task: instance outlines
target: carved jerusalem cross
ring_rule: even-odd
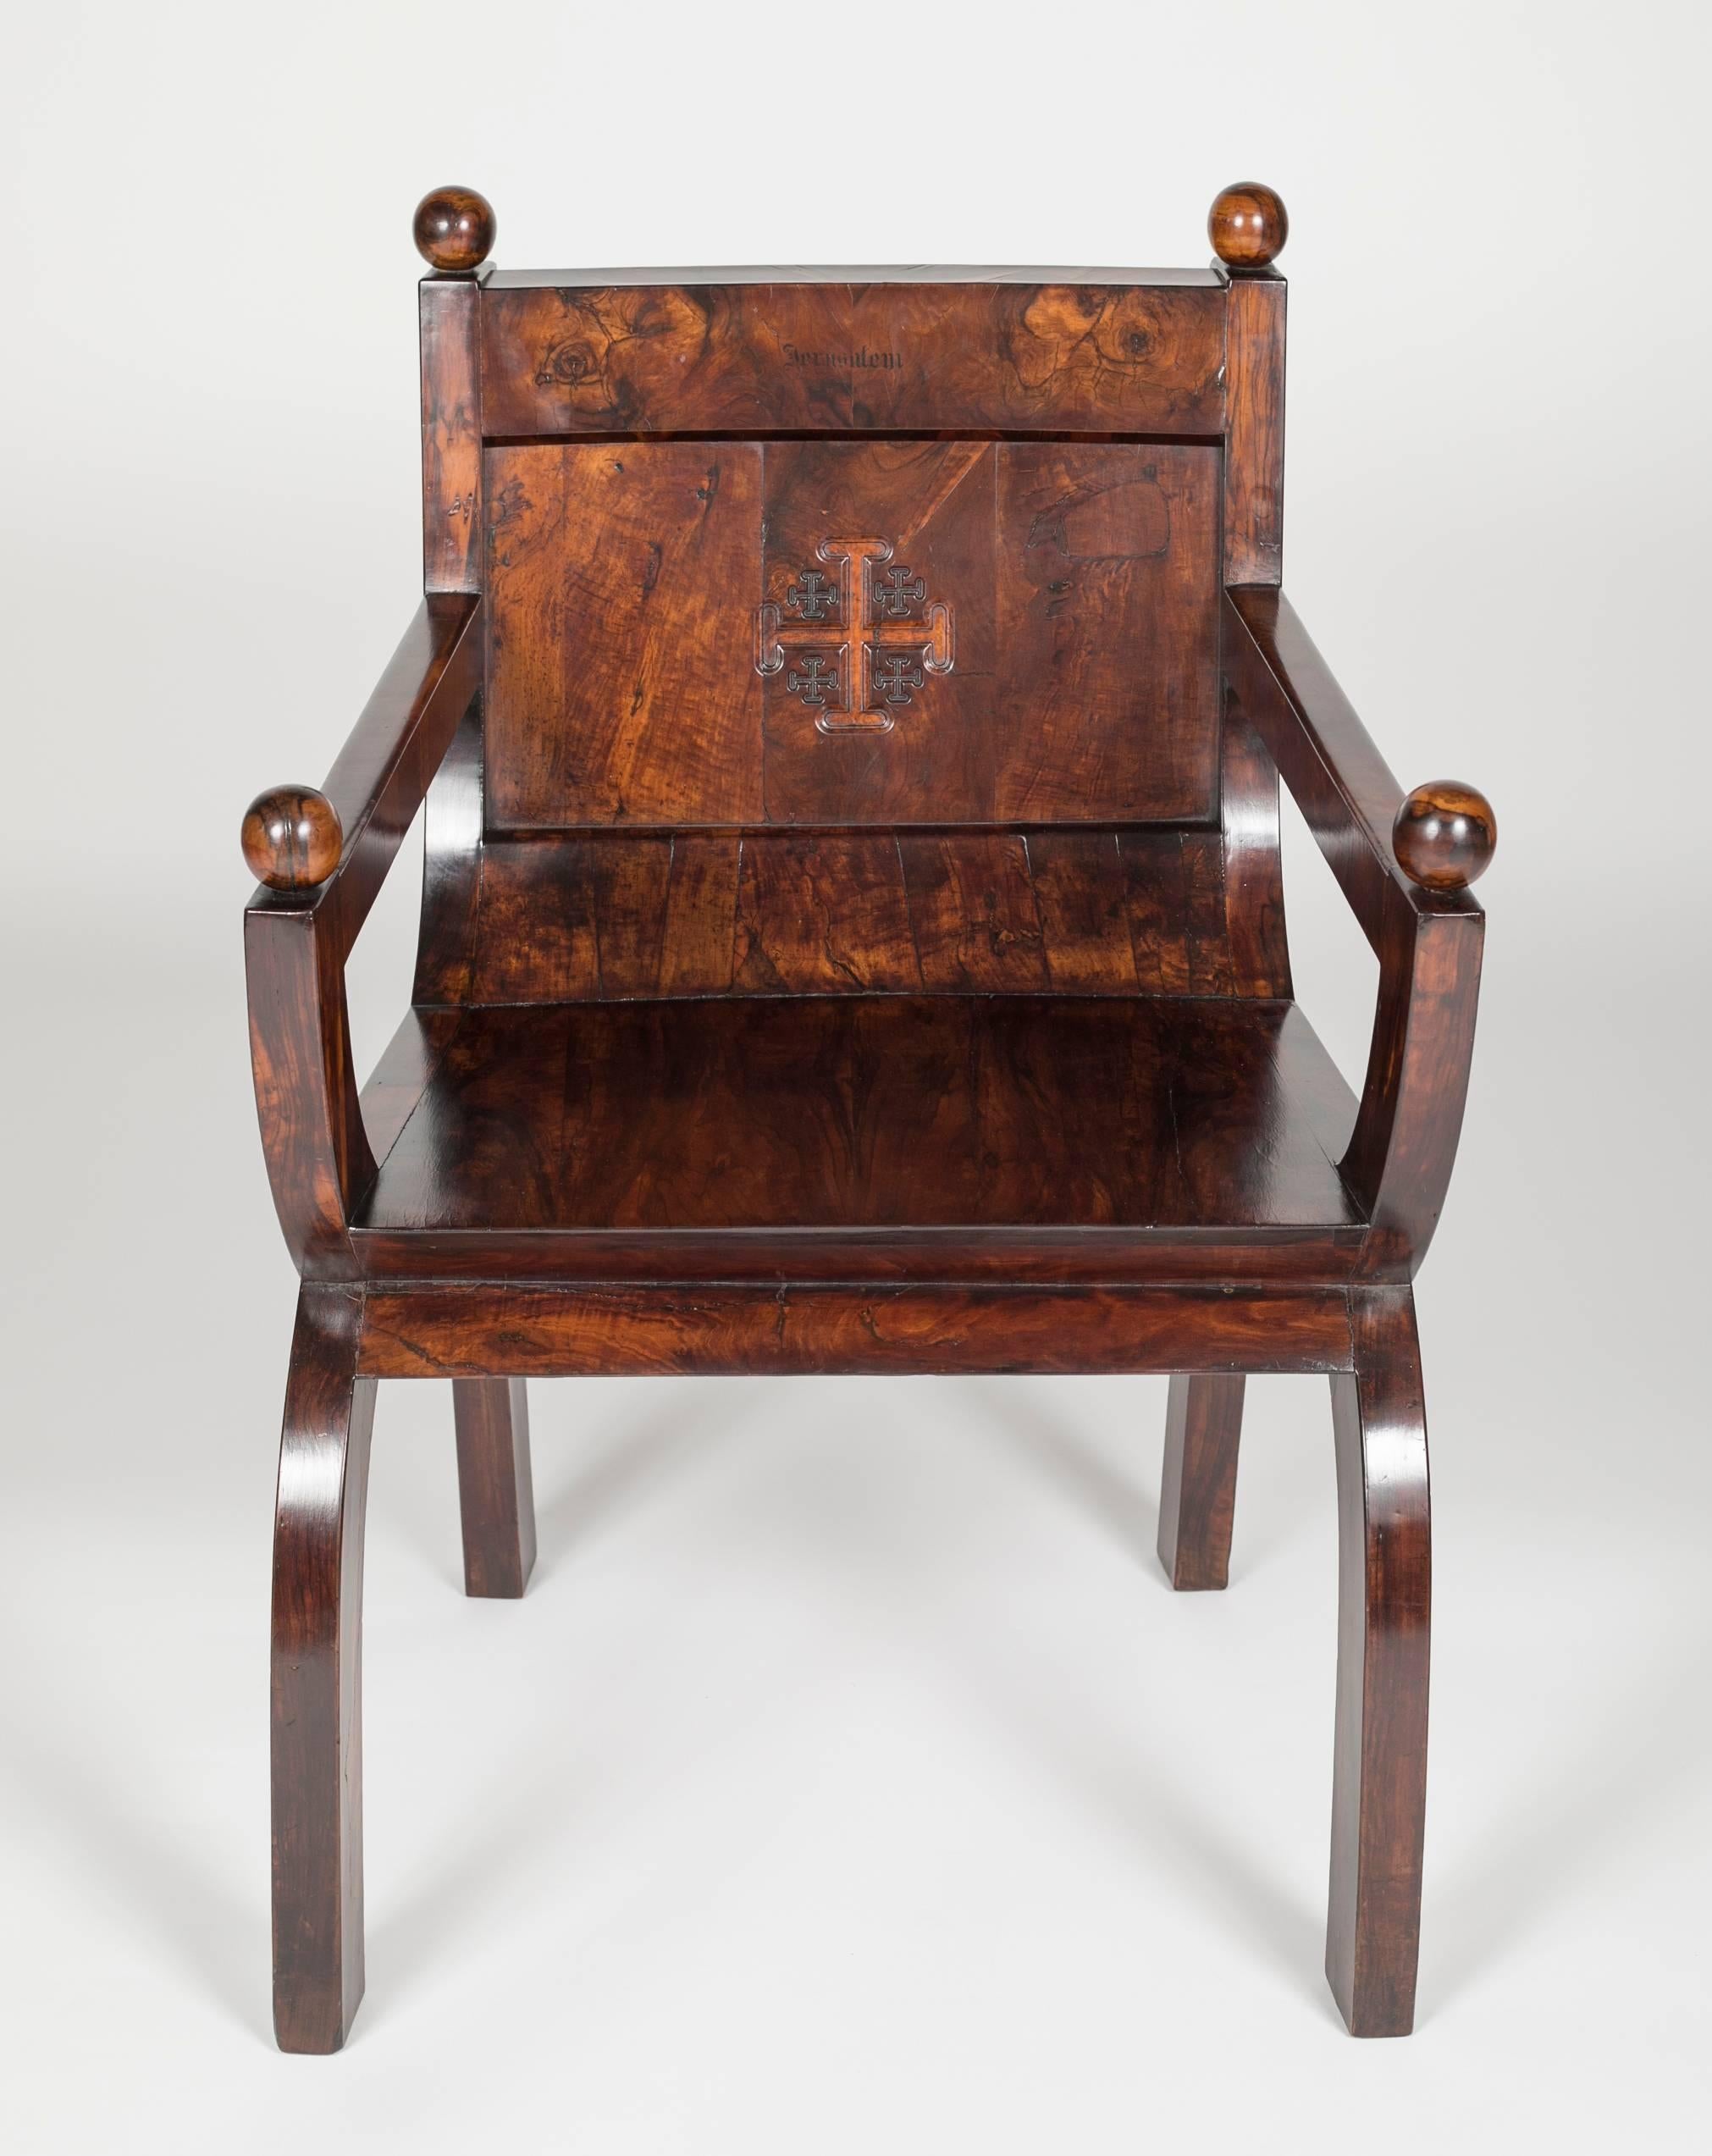
[[[890,730],[897,708],[908,705],[928,676],[951,673],[954,658],[952,612],[944,602],[925,603],[925,583],[905,566],[890,566],[892,546],[885,539],[825,539],[817,546],[818,558],[837,572],[834,583],[817,570],[802,571],[788,588],[784,603],[764,602],[757,611],[756,672],[776,676],[790,662],[785,687],[815,713],[817,728],[825,732]]]

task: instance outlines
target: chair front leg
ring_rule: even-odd
[[[1339,1627],[1327,1975],[1345,2021],[1355,2036],[1404,2036],[1412,2028],[1419,1925],[1427,1753],[1430,1604],[1430,1509],[1424,1401],[1412,1294],[1404,1288],[1362,1292],[1352,1298],[1356,1368],[1331,1378],[1339,1514]]]
[[[523,1379],[455,1379],[453,1385],[457,1457],[467,1593],[472,1597],[522,1597],[536,1556],[536,1540],[526,1386]]]
[[[362,1305],[348,1291],[307,1287],[301,1292],[285,1401],[275,1524],[272,1636],[272,1783],[274,2022],[279,2047],[289,2052],[329,2053],[341,2048],[364,1988],[360,1709],[360,1642],[363,1527],[376,1381],[356,1374]]]
[[[1174,1589],[1223,1589],[1228,1581],[1245,1379],[1242,1375],[1175,1375],[1170,1380],[1157,1539],[1158,1555]]]

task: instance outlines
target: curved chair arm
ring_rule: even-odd
[[[1306,820],[1380,961],[1380,985],[1368,1065],[1357,1120],[1339,1169],[1372,1224],[1360,1270],[1367,1279],[1408,1280],[1419,1269],[1439,1215],[1456,1153],[1471,1064],[1484,925],[1483,911],[1462,887],[1484,869],[1495,842],[1495,824],[1486,802],[1474,789],[1441,783],[1405,794],[1281,592],[1250,586],[1225,592],[1226,677]]]
[[[245,857],[271,887],[257,891],[246,914],[246,950],[253,1075],[263,1146],[281,1228],[301,1274],[319,1280],[356,1277],[356,1267],[347,1230],[351,1208],[376,1172],[358,1107],[345,990],[345,962],[409,826],[479,683],[479,600],[453,594],[424,600],[321,789],[282,787],[257,798],[243,820]]]

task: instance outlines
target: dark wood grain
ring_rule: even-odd
[[[1401,803],[1393,823],[1393,845],[1399,864],[1413,882],[1426,888],[1444,893],[1464,888],[1484,873],[1496,849],[1496,820],[1490,804],[1479,791],[1460,781],[1436,780],[1414,788]]]
[[[1257,275],[1233,278],[1229,291],[1226,332],[1228,417],[1225,449],[1223,574],[1227,584],[1276,586],[1282,581],[1284,435],[1284,346],[1287,290],[1284,278],[1266,270]]]
[[[364,1202],[368,1230],[701,1230],[1014,1228],[1349,1228],[1361,1220],[1315,1134],[1311,1096],[1342,1082],[1292,1007],[1255,999],[1112,999],[961,995],[937,998],[772,998],[468,1010],[452,1023],[419,1103]]]
[[[1210,208],[1207,235],[1219,260],[1240,273],[1262,271],[1282,250],[1288,238],[1289,222],[1284,202],[1276,191],[1263,183],[1245,180],[1222,190]]]
[[[1423,1415],[1411,1289],[1446,1195],[1469,1075],[1484,916],[1466,892],[1496,835],[1483,796],[1443,781],[1405,795],[1282,594],[1286,216],[1273,191],[1245,183],[1214,205],[1212,270],[489,272],[492,211],[469,191],[442,190],[420,210],[424,603],[323,788],[273,789],[245,837],[263,876],[245,924],[257,1101],[276,1208],[303,1284],[282,1444],[274,1611],[275,2008],[287,2048],[335,2048],[362,1988],[357,1648],[363,1487],[378,1377],[452,1383],[468,1590],[521,1595],[535,1552],[525,1379],[614,1374],[1171,1374],[1158,1546],[1176,1586],[1226,1582],[1245,1373],[1332,1374],[1340,1510],[1340,1635],[1328,1976],[1356,2033],[1400,2032],[1412,2015],[1425,1747],[1428,1531]],[[1278,780],[1289,785],[1380,963],[1372,1042],[1359,1103],[1294,1003],[1279,851]],[[345,961],[412,817],[426,798],[424,894],[412,1006],[359,1097],[345,1005]]]
[[[1177,1374],[1171,1379],[1162,1478],[1157,1543],[1158,1555],[1174,1588],[1179,1590],[1223,1589],[1228,1583],[1245,1381],[1244,1376],[1194,1376]]]
[[[536,1291],[476,1285],[454,1291],[407,1287],[370,1291],[366,1305],[361,1367],[373,1377],[456,1377],[502,1368],[533,1377],[635,1374],[942,1374],[1015,1372],[1142,1373],[1196,1364],[1208,1369],[1301,1374],[1345,1369],[1350,1359],[1348,1308],[1341,1292],[1173,1288],[1040,1290],[929,1285],[884,1289],[828,1285],[775,1289],[714,1284],[698,1287],[596,1286]]]
[[[338,867],[312,892],[259,890],[246,914],[245,932],[252,1074],[262,1136],[277,1214],[295,1261],[306,1280],[346,1280],[356,1273],[346,1225],[354,1200],[373,1180],[375,1167],[359,1110],[345,985],[345,962],[375,894],[474,690],[476,601],[461,596],[426,600],[329,776],[324,792],[344,827],[344,849]]]
[[[343,848],[343,833],[338,814],[329,801],[315,788],[282,786],[265,792],[252,801],[241,820],[240,843],[246,864],[262,883],[275,890],[308,890],[324,882],[338,865]]]
[[[341,2048],[363,1990],[360,1658],[364,1513],[375,1385],[356,1372],[362,1301],[346,1291],[306,1287],[298,1303],[281,1445],[273,1553],[271,1710],[272,1756],[273,2006],[277,2040],[285,2051],[328,2053]]]
[[[1217,798],[1218,453],[1207,446],[887,440],[881,442],[644,442],[505,448],[487,458],[489,532],[489,814],[494,823],[520,829],[606,826],[1212,820]],[[879,639],[910,672],[897,701],[870,688]],[[913,593],[897,617],[877,617],[868,583],[892,572]],[[928,665],[929,612],[945,616],[945,664]],[[870,565],[847,576],[853,553]]]
[[[520,287],[499,279],[483,292],[482,318],[488,430],[500,436],[710,432],[1035,429],[1059,433],[1218,433],[1223,426],[1223,293],[1212,275],[1159,285],[846,282],[699,283]]]
[[[477,592],[482,589],[482,556],[485,533],[482,489],[482,423],[478,338],[479,285],[475,279],[429,278],[419,288],[424,590]]]
[[[1244,713],[1234,704],[1227,714],[1222,744],[1223,871],[1226,930],[1234,992],[1289,999],[1293,994],[1282,875],[1278,773]]]
[[[762,683],[754,668],[754,619],[761,548],[761,451],[754,444],[656,444],[491,450],[487,459],[489,543],[488,815],[496,824],[736,823],[760,819]]]
[[[412,235],[418,252],[434,271],[448,276],[462,276],[475,272],[490,252],[496,234],[496,221],[491,205],[478,191],[461,185],[447,185],[431,191],[418,204],[413,217]]]
[[[457,1379],[453,1385],[461,1526],[467,1593],[476,1597],[514,1599],[522,1596],[535,1560],[536,1538],[526,1383],[522,1378]]]
[[[1412,2027],[1422,1888],[1431,1606],[1430,1507],[1424,1405],[1412,1296],[1400,1287],[1352,1297],[1355,1368],[1332,1379],[1339,1519],[1339,1618],[1330,1898],[1326,1969],[1332,1989],[1352,2034],[1370,2037],[1406,2035]]]
[[[494,1003],[625,999],[677,995],[964,992],[974,987],[1098,994],[1289,995],[1290,979],[1277,871],[1275,778],[1259,758],[1245,816],[1223,841],[1218,830],[921,830],[627,833],[490,838],[483,850],[480,907],[467,974],[439,973],[428,1001]]]

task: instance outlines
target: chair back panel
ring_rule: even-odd
[[[845,437],[832,439],[647,439],[489,446],[483,476],[488,528],[488,818],[494,828],[1204,821],[1217,815],[1220,451],[1205,442]]]

